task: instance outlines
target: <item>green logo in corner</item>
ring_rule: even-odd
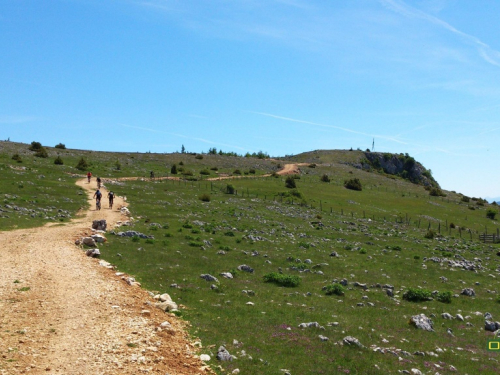
[[[488,343],[488,348],[486,348],[490,351],[496,351],[500,352],[500,339],[496,340],[489,340]]]

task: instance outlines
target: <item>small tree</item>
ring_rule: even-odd
[[[173,164],[171,168],[171,174],[177,174],[178,172],[177,165],[175,164]]]
[[[41,149],[42,147],[41,143],[39,142],[34,141],[32,142],[31,143],[31,144],[29,148],[29,150],[33,151],[37,151]]]
[[[88,169],[88,164],[84,158],[82,156],[81,158],[78,162],[76,166],[77,169],[82,171]]]
[[[234,194],[235,192],[235,187],[233,185],[229,184],[227,184],[226,189],[226,193],[229,194]]]
[[[185,154],[183,153],[185,153],[185,148],[183,144],[181,148],[181,153]]]
[[[496,210],[492,209],[488,209],[486,213],[487,218],[494,220],[496,216],[497,212]]]
[[[48,156],[48,154],[45,148],[43,146],[39,149],[38,149],[34,155],[34,156],[42,158],[47,158]]]
[[[66,149],[66,148],[65,144],[60,143],[56,145],[55,148],[62,149]]]
[[[285,181],[285,187],[288,188],[295,189],[296,187],[295,179],[291,176],[288,176]]]
[[[56,156],[58,157],[54,160],[54,164],[57,165],[63,165],[64,163],[61,157],[60,156]]]
[[[18,163],[22,163],[22,161],[21,156],[17,153],[12,156],[12,160],[14,160],[18,162]]]
[[[327,174],[323,174],[320,180],[323,182],[325,182],[329,183],[330,181],[330,179],[328,175]]]
[[[354,179],[347,180],[344,182],[344,186],[348,189],[359,191],[362,191],[362,186],[360,181],[358,178],[354,178]]]

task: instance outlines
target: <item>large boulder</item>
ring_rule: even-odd
[[[103,220],[94,220],[92,224],[92,229],[106,231],[107,225],[107,224],[106,220],[102,219]]]
[[[475,292],[474,289],[470,288],[466,288],[462,290],[461,294],[466,296],[473,297],[475,296]]]
[[[107,239],[103,236],[99,234],[95,234],[90,237],[93,238],[96,243],[103,243],[107,241]]]
[[[200,277],[201,278],[207,281],[212,282],[218,282],[218,279],[215,277],[209,274],[204,274],[200,275]]]
[[[91,247],[95,247],[96,245],[96,244],[95,240],[91,237],[84,237],[81,242],[85,245]]]
[[[86,251],[86,255],[90,257],[97,258],[99,258],[101,254],[100,253],[99,249],[90,249]]]
[[[155,303],[155,307],[167,312],[178,309],[178,305],[174,302],[170,300],[171,301],[167,301],[159,302]]]
[[[494,322],[487,320],[485,322],[485,330],[491,332],[495,332],[500,329],[500,323],[498,322]]]
[[[232,361],[233,358],[224,346],[220,346],[217,353],[217,359],[221,361]]]
[[[363,346],[357,338],[350,336],[346,336],[348,337],[343,338],[342,343],[345,345],[352,346],[363,347]]]
[[[426,331],[434,331],[433,327],[433,323],[431,319],[425,316],[425,314],[421,314],[413,316],[412,316],[409,323],[419,329],[422,329]]]

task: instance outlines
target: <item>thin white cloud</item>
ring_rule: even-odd
[[[448,23],[432,15],[426,13],[408,5],[402,1],[398,0],[378,0],[387,8],[409,18],[419,18],[445,29],[459,36],[466,42],[475,46],[478,50],[479,55],[488,63],[500,67],[500,52],[496,51],[476,37],[463,32],[457,29]]]
[[[33,116],[18,116],[14,115],[12,116],[6,115],[8,116],[0,116],[0,124],[20,124],[32,122],[37,120],[40,118]]]
[[[178,137],[197,141],[209,144],[215,145],[237,149],[243,151],[253,151],[239,146],[231,145],[219,142],[196,137],[192,137],[177,133],[168,132],[160,130],[150,128],[135,126],[124,124],[118,124],[124,127],[142,130],[155,133],[164,134],[170,135]]]
[[[350,133],[366,136],[371,138],[373,137],[387,140],[402,144],[409,144],[394,137],[387,136],[367,133],[347,128],[337,126],[333,125],[323,124],[302,120],[290,118],[262,112],[248,111],[251,113],[283,120],[293,122],[312,125],[327,128],[335,129]]]

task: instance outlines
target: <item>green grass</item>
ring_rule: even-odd
[[[132,229],[155,237],[153,241],[107,235],[108,241],[100,246],[102,257],[133,276],[149,290],[169,293],[174,301],[185,306],[179,314],[191,323],[191,334],[202,339],[204,347],[224,345],[239,360],[222,364],[227,373],[236,368],[247,374],[279,374],[281,369],[288,369],[294,374],[396,374],[400,370],[420,369],[424,373],[452,373],[448,366],[453,365],[460,374],[497,373],[499,357],[485,349],[492,334],[483,331],[484,318],[474,312],[490,312],[499,321],[498,287],[499,245],[478,243],[478,233],[496,231],[497,226],[485,213],[494,206],[486,204],[471,211],[458,193],[446,192],[447,197],[431,197],[423,187],[381,174],[362,171],[340,162],[355,162],[358,151],[321,151],[295,156],[296,160],[317,164],[315,168],[302,167],[301,179],[295,180],[298,193],[286,194],[285,177],[243,178],[231,180],[236,194],[226,194],[227,181],[152,181],[148,179],[124,182],[112,188],[119,194],[127,196],[133,216],[138,218]],[[36,163],[51,172],[55,181],[71,169],[82,155],[92,163],[94,176],[149,176],[149,170],[170,170],[171,165],[183,161],[186,170],[208,170],[231,174],[236,169],[243,171],[255,167],[257,176],[276,170],[277,162],[252,159],[206,155],[201,160],[186,154],[126,154],[83,152],[61,150],[64,166],[53,165],[54,149],[48,148],[48,159],[37,158]],[[435,332],[420,332],[408,324],[410,317],[419,313],[434,314]],[[399,357],[373,351],[372,346],[401,349],[408,352],[446,350],[436,356]],[[448,260],[481,258],[479,272],[448,267]],[[438,291],[433,299],[414,302],[402,299],[408,289]],[[9,159],[17,150],[11,149],[2,160],[5,169],[34,162],[18,148],[23,164]],[[264,280],[268,276],[300,278],[300,283],[292,288]],[[366,349],[355,349],[335,344],[347,335],[357,337]],[[358,178],[364,186],[361,192],[344,188],[344,180]],[[211,274],[219,279],[218,289],[211,290],[211,284],[200,278],[200,274]],[[469,316],[465,322],[441,319],[442,312]],[[334,283],[346,278],[349,283],[341,292],[333,292]],[[3,194],[13,194],[19,181],[14,184],[2,184]],[[474,287],[476,298],[459,295],[464,287]],[[326,329],[297,327],[302,322],[317,322]],[[390,299],[382,287],[385,283],[393,285],[395,297]],[[39,179],[35,188],[52,187],[47,179]],[[253,273],[238,271],[237,267],[245,264],[254,269]],[[430,226],[436,235],[433,239],[424,238]],[[235,277],[228,280],[219,275],[230,271]],[[202,194],[210,194],[210,203],[199,200]],[[320,182],[323,174],[330,176],[330,183]],[[443,263],[432,262],[431,257],[446,258]],[[119,171],[112,169],[118,160],[121,166]],[[354,282],[366,284],[366,288],[353,286]],[[327,336],[329,341],[321,342],[319,335]],[[454,337],[445,333],[451,327]],[[334,250],[340,257],[330,257]]]

